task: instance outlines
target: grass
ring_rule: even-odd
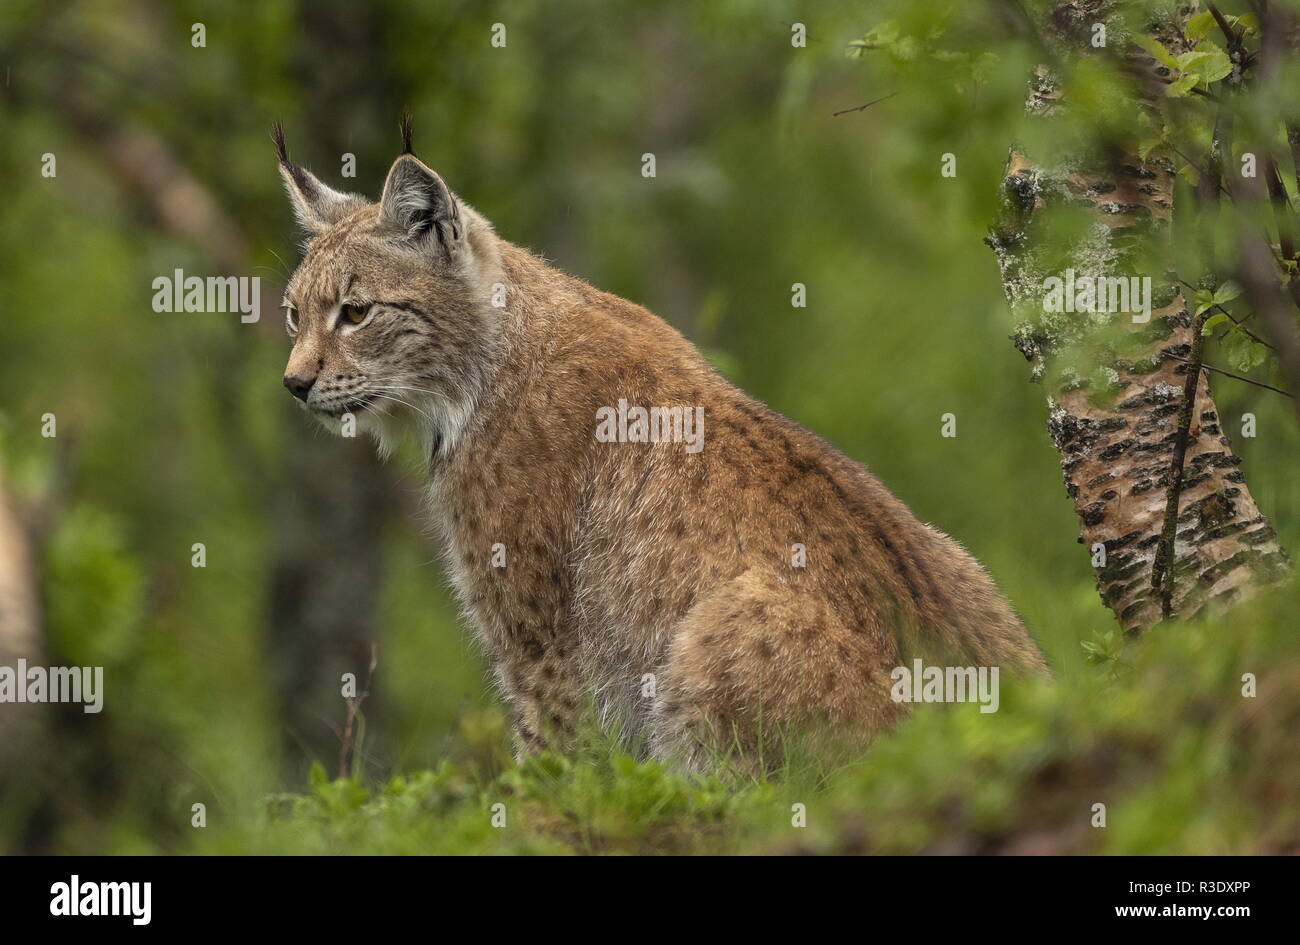
[[[974,705],[919,706],[907,723],[877,741],[865,758],[829,772],[793,757],[773,776],[740,781],[732,772],[687,777],[626,755],[595,735],[573,755],[543,754],[519,763],[500,763],[503,731],[480,721],[467,727],[453,756],[435,770],[399,775],[384,783],[329,779],[318,767],[302,793],[275,796],[234,822],[195,832],[194,853],[406,854],[993,853],[1118,854],[1248,854],[1300,852],[1300,649],[1296,645],[1297,586],[1293,584],[1260,595],[1222,616],[1158,627],[1137,641],[1110,635],[1087,642],[1088,668],[1053,681],[1003,681],[1000,711],[982,715]],[[1246,695],[1248,673],[1256,680],[1254,695]]]

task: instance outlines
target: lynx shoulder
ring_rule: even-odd
[[[484,217],[454,195],[439,176],[411,153],[409,147],[392,165],[378,203],[335,191],[290,161],[279,134],[280,171],[309,243],[285,294],[286,324],[294,343],[283,382],[311,414],[334,429],[353,422],[387,450],[408,430],[419,435],[427,460],[431,509],[453,584],[509,704],[520,752],[566,743],[588,716],[669,762],[701,767],[715,751],[757,752],[766,735],[794,730],[860,745],[905,714],[895,671],[913,661],[1033,672],[1046,669],[1037,647],[982,567],[954,541],[920,521],[859,463],[728,383],[677,331],[642,307],[595,289],[498,237]]]

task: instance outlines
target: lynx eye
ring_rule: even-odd
[[[361,305],[345,304],[340,307],[339,320],[340,324],[349,324],[354,326],[362,324],[368,316],[371,306],[369,305]]]
[[[296,335],[299,329],[299,325],[297,311],[292,305],[286,304],[283,307],[285,311],[285,316],[286,330],[291,335]]]

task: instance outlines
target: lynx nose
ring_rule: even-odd
[[[315,376],[308,378],[299,375],[286,375],[283,379],[284,386],[296,397],[305,402],[316,380]]]

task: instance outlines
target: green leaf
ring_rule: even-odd
[[[1184,76],[1167,86],[1165,91],[1168,97],[1183,97],[1198,83],[1199,77],[1194,74],[1184,75]]]
[[[1202,314],[1216,303],[1212,294],[1209,290],[1202,288],[1197,288],[1193,294],[1192,301],[1195,307],[1194,314],[1198,316]]]
[[[1218,304],[1224,304],[1240,296],[1242,288],[1230,279],[1217,288],[1213,296],[1213,301]]]
[[[1247,373],[1263,362],[1267,354],[1267,349],[1255,342],[1241,328],[1235,328],[1222,339],[1223,348],[1231,367],[1238,372]]]
[[[1210,57],[1210,52],[1206,50],[1193,50],[1182,54],[1176,58],[1176,67],[1184,73],[1196,70],[1198,66]]]
[[[1164,65],[1172,69],[1179,69],[1179,63],[1170,52],[1154,37],[1143,35],[1136,35],[1133,40],[1142,48]]]
[[[1224,78],[1233,72],[1231,60],[1227,53],[1216,45],[1208,44],[1211,46],[1206,59],[1201,62],[1195,70],[1204,80],[1208,84]]]
[[[1203,325],[1201,330],[1202,336],[1210,336],[1215,328],[1223,324],[1232,322],[1227,315],[1222,313],[1217,313],[1206,320]]]
[[[1187,38],[1191,40],[1198,40],[1204,38],[1216,24],[1213,15],[1207,11],[1202,11],[1190,17],[1187,22],[1184,31]]]

